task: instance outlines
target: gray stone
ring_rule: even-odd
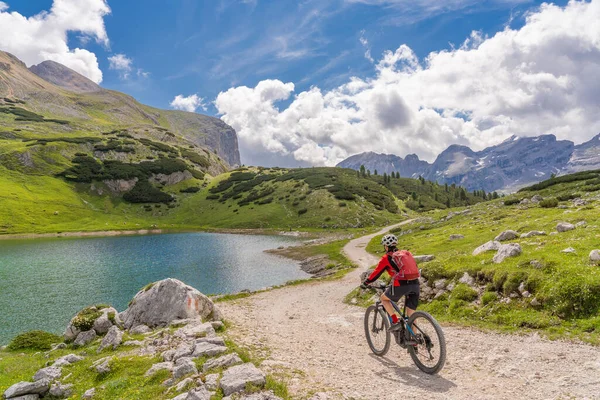
[[[232,354],[228,354],[220,357],[216,359],[212,359],[205,362],[203,366],[203,371],[205,372],[213,368],[226,367],[232,366],[234,365],[244,363],[237,354],[233,353]]]
[[[534,203],[538,203],[542,201],[543,201],[543,197],[540,195],[535,195],[531,198],[531,202]]]
[[[587,201],[580,198],[577,198],[572,200],[573,205],[577,207],[582,207],[588,204],[588,202]]]
[[[212,357],[223,353],[227,351],[227,347],[211,343],[205,342],[197,343],[194,349],[193,354],[194,357],[207,356]]]
[[[91,330],[79,333],[79,334],[75,340],[74,343],[75,346],[84,346],[90,343],[95,340],[97,336],[96,332],[92,329]]]
[[[188,393],[184,393],[182,394],[181,394],[171,399],[172,400],[187,400],[188,396]]]
[[[417,263],[427,262],[431,261],[435,259],[435,256],[433,255],[418,255],[413,257]]]
[[[594,250],[592,250],[589,255],[589,260],[594,264],[600,264],[600,250],[596,249]]]
[[[190,377],[188,377],[180,382],[176,385],[175,390],[179,392],[180,391],[184,390],[187,386],[193,384],[195,380]]]
[[[90,399],[94,397],[96,393],[96,389],[94,388],[90,388],[92,389],[89,389],[83,394],[82,399]]]
[[[42,368],[36,372],[33,378],[34,381],[38,381],[44,379],[50,381],[54,381],[60,378],[62,374],[62,370],[61,367],[53,366]]]
[[[195,318],[178,319],[171,321],[169,324],[170,327],[177,327],[184,326],[190,324],[196,325],[202,323],[202,319],[197,317],[193,317]]]
[[[447,280],[445,279],[440,279],[435,281],[434,282],[434,288],[440,290],[445,288]]]
[[[497,241],[490,241],[478,247],[473,251],[472,255],[475,256],[488,251],[495,251],[499,249],[501,245],[501,243]]]
[[[100,359],[93,363],[91,368],[95,370],[97,373],[101,374],[105,374],[110,372],[111,371],[110,362],[111,358],[110,357],[106,357],[101,359]]]
[[[141,341],[135,340],[129,340],[127,341],[122,343],[123,346],[133,346],[140,347],[145,345],[145,343]]]
[[[542,269],[544,267],[542,263],[537,260],[532,260],[530,263],[531,266],[537,269]]]
[[[585,221],[579,221],[581,222],[577,222],[575,225],[576,228],[582,227],[586,227],[587,226],[587,222]]]
[[[102,341],[97,351],[98,353],[102,352],[105,348],[112,347],[113,351],[122,343],[123,333],[117,326],[114,325],[110,327],[108,332]]]
[[[450,235],[449,239],[452,240],[457,240],[464,239],[464,235],[460,234],[454,234]]]
[[[44,394],[49,391],[50,381],[46,379],[42,379],[34,382],[20,382],[9,387],[4,393],[4,397],[8,399],[20,396],[31,394]]]
[[[131,334],[143,334],[148,333],[153,331],[146,325],[142,324],[141,324],[130,329],[129,332]]]
[[[216,335],[215,331],[211,323],[206,323],[202,324],[190,324],[183,327],[177,330],[174,334],[176,337],[185,338],[193,338],[212,337]]]
[[[436,299],[443,296],[445,293],[446,295],[446,290],[440,290],[435,294],[434,299]]]
[[[93,327],[97,334],[101,335],[107,333],[112,326],[114,325],[108,315],[112,313],[115,324],[120,325],[121,323],[120,319],[118,315],[118,311],[112,307],[108,307],[101,310],[102,314],[100,317],[95,320]]]
[[[36,400],[40,399],[40,396],[37,394],[29,394],[21,396],[17,397],[14,397],[8,400]]]
[[[140,324],[144,324],[150,327],[167,326],[172,320],[191,318],[198,318],[214,320],[220,320],[222,316],[220,311],[209,298],[193,288],[176,279],[169,278],[155,283],[149,288],[139,291],[132,300],[131,304],[122,314],[125,328],[129,329]]]
[[[248,363],[240,365],[234,366],[228,369],[224,372],[219,384],[222,389],[226,397],[234,393],[239,392],[244,390],[247,384],[252,384],[259,387],[263,387],[266,382],[265,374],[257,368],[251,363]]]
[[[207,389],[206,387],[202,386],[203,387],[196,388],[189,391],[186,400],[210,400],[211,398],[211,394]]]
[[[207,389],[213,391],[217,390],[218,386],[219,374],[210,374],[205,376],[205,384]]]
[[[532,231],[523,234],[519,237],[524,238],[529,238],[535,236],[544,236],[548,234],[544,231]]]
[[[475,283],[475,279],[472,277],[466,272],[465,271],[463,275],[459,280],[459,282],[471,286]]]
[[[518,237],[519,236],[517,232],[513,230],[508,230],[499,234],[495,239],[495,241],[501,242],[503,241],[512,240]]]
[[[74,341],[81,331],[73,325],[72,320],[71,321],[64,332],[63,337],[68,341]]]
[[[562,222],[557,224],[556,229],[559,232],[564,232],[568,231],[576,229],[575,228],[574,224]]]
[[[511,257],[515,257],[522,254],[522,250],[521,246],[517,243],[511,243],[509,244],[505,244],[500,246],[496,255],[494,256],[493,261],[495,263],[502,263],[506,258]]]
[[[541,305],[541,303],[535,298],[533,298],[530,303],[532,305],[530,306],[536,307]]]
[[[171,361],[175,361],[180,358],[191,356],[194,351],[194,345],[190,343],[183,343],[176,349],[172,356]]]
[[[49,391],[50,396],[52,396],[56,398],[67,398],[71,396],[73,392],[73,384],[63,384],[59,382],[54,382],[56,383],[53,383]]]
[[[174,360],[174,356],[177,350],[171,349],[162,353],[162,357],[164,361],[172,361]]]
[[[250,394],[243,395],[239,400],[281,400],[283,399],[277,396],[271,391],[265,391],[267,392],[262,392]],[[327,397],[322,398],[327,400]]]
[[[211,323],[212,327],[216,330],[220,329],[224,327],[224,325],[222,321],[212,321]]]
[[[173,370],[173,376],[175,379],[179,379],[184,376],[190,374],[197,374],[198,372],[196,365],[192,358],[185,357],[177,360],[175,366]]]
[[[456,283],[455,282],[451,282],[451,283],[447,285],[446,290],[450,292],[456,287]]]
[[[53,366],[57,367],[61,367],[63,366],[72,364],[83,360],[85,358],[74,354],[70,354],[59,358],[54,362]]]
[[[569,247],[560,251],[562,252],[560,253],[565,253],[569,254],[576,253],[576,251],[573,247]]]
[[[153,365],[145,374],[145,378],[153,375],[157,372],[163,370],[173,371],[174,365],[172,362],[161,362],[163,363],[158,363]]]

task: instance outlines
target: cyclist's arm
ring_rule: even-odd
[[[388,265],[388,263],[387,256],[384,256],[379,262],[378,266],[376,268],[371,274],[365,281],[364,284],[369,284],[377,280],[383,273],[386,269]]]

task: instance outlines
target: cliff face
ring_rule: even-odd
[[[544,135],[536,137],[519,138],[514,136],[498,145],[476,152],[465,146],[452,145],[438,156],[432,165],[410,154],[405,160],[398,156],[372,153],[364,153],[353,156],[341,162],[338,166],[357,169],[362,165],[371,170],[377,169],[381,173],[398,171],[402,177],[414,177],[421,175],[427,179],[443,183],[462,185],[468,190],[477,190],[494,191],[499,190],[512,191],[529,184],[550,178],[551,174],[569,173],[583,170],[600,169],[600,134],[585,143],[575,146],[573,142],[566,140],[558,141],[554,135]]]
[[[0,98],[19,99],[27,102],[28,109],[51,118],[76,121],[87,129],[97,130],[99,126],[114,125],[119,128],[125,127],[148,126],[166,129],[198,145],[209,148],[229,164],[234,165],[240,164],[240,158],[236,131],[220,119],[200,114],[178,111],[158,109],[141,104],[132,97],[122,93],[104,89],[78,73],[61,64],[51,61],[45,61],[28,69],[25,64],[11,54],[0,51]]]

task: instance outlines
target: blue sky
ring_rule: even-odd
[[[393,50],[403,43],[409,45],[420,58],[431,52],[462,43],[474,29],[490,34],[503,29],[513,16],[513,26],[522,24],[521,14],[541,2],[533,1],[510,1],[456,2],[455,10],[427,10],[425,6],[404,7],[402,0],[399,7],[383,1],[367,4],[322,0],[314,1],[170,0],[167,6],[160,0],[128,1],[108,0],[112,12],[104,19],[110,42],[110,49],[89,41],[85,47],[96,54],[104,76],[102,86],[131,94],[144,103],[165,109],[177,94],[189,95],[195,93],[209,102],[229,87],[243,85],[252,86],[264,79],[275,79],[295,83],[297,92],[316,86],[325,90],[341,84],[351,76],[367,77],[373,74],[372,64],[364,57],[366,49],[361,43],[360,37],[367,39],[372,57],[378,59],[384,50]],[[134,66],[150,73],[146,80],[133,76],[121,80],[119,72],[109,69],[108,56],[115,54],[124,54],[133,61]],[[5,0],[11,10],[29,16],[51,9],[52,0]],[[79,47],[78,32],[71,32],[68,39],[71,47]],[[207,113],[215,116],[217,110],[209,105]]]
[[[429,161],[451,144],[467,145],[478,151],[514,135],[535,136],[548,133],[580,143],[600,132],[600,82],[600,23],[600,0],[558,0],[548,3],[530,0],[323,0],[279,1],[257,0],[165,1],[67,0],[0,0],[0,48],[14,53],[30,65],[48,58],[61,62],[109,88],[128,93],[144,103],[161,108],[178,108],[218,116],[237,130],[243,162],[253,164],[265,162],[275,165],[332,165],[353,154],[367,150],[404,156],[413,153]]]

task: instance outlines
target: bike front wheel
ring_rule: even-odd
[[[412,314],[407,323],[411,331],[409,335],[411,340],[416,341],[416,344],[408,346],[408,351],[417,367],[428,374],[435,374],[443,368],[446,358],[446,346],[445,339],[442,328],[436,320],[428,313],[421,311],[417,311]]]
[[[366,338],[371,351],[378,356],[383,356],[388,352],[391,342],[390,337],[391,335],[389,331],[389,321],[386,312],[381,307],[377,307],[374,305],[370,305],[366,311],[364,321],[364,326]]]

